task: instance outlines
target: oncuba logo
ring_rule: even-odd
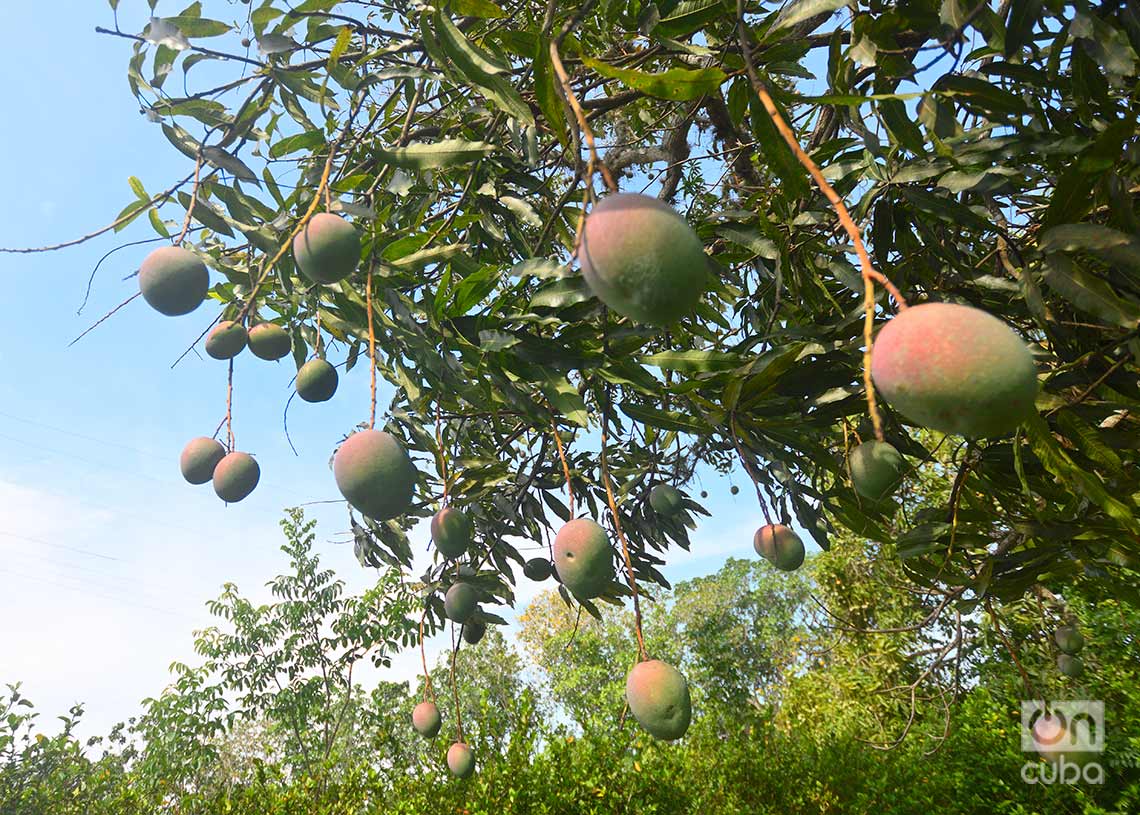
[[[1022,701],[1022,718],[1021,739],[1023,752],[1036,753],[1040,760],[1026,762],[1021,771],[1022,780],[1030,784],[1075,784],[1081,782],[1092,784],[1104,784],[1104,766],[1097,760],[1104,749],[1105,728],[1103,701],[1075,700],[1048,702],[1041,700]]]

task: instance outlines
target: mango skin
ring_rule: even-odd
[[[805,557],[805,549],[801,539],[793,530],[782,524],[760,526],[754,536],[754,547],[757,553],[769,560],[778,568],[785,571],[794,571],[802,565]]]
[[[464,641],[471,645],[477,644],[485,635],[487,628],[486,624],[480,621],[468,620],[463,626],[463,630],[462,634]]]
[[[470,584],[463,582],[455,582],[446,592],[444,601],[445,615],[451,620],[458,623],[464,623],[469,619],[476,609],[478,597],[476,591]]]
[[[659,660],[649,660],[637,664],[627,676],[626,697],[631,712],[644,729],[656,738],[671,741],[681,738],[687,730],[691,721],[691,701],[687,682],[679,671],[672,666]]]
[[[1066,677],[1075,678],[1082,676],[1084,672],[1083,662],[1079,657],[1065,653],[1061,653],[1057,658],[1057,666],[1060,673]]]
[[[239,323],[228,320],[222,320],[208,335],[205,342],[205,350],[210,357],[219,360],[228,360],[237,356],[247,345],[248,337],[245,327]]]
[[[157,311],[167,316],[180,316],[194,311],[205,300],[209,287],[209,272],[204,263],[192,251],[172,246],[165,246],[154,250],[145,258],[140,267],[138,277],[140,292],[148,304]]]
[[[655,513],[664,517],[671,517],[677,514],[683,507],[684,496],[678,489],[668,484],[657,484],[649,492],[649,503]]]
[[[599,596],[614,579],[613,550],[605,530],[593,520],[586,518],[579,518],[566,523],[558,532],[553,545],[555,569],[561,582],[579,599],[591,599]]]
[[[1055,641],[1059,649],[1066,654],[1074,655],[1080,652],[1083,648],[1085,643],[1083,635],[1075,627],[1069,626],[1062,626],[1056,629],[1054,636]]]
[[[551,562],[547,558],[537,557],[526,561],[523,567],[523,573],[529,579],[536,582],[542,582],[546,580],[551,576],[552,570]]]
[[[463,511],[453,507],[446,507],[434,515],[430,524],[432,540],[436,547],[445,558],[452,559],[462,556],[473,543],[474,527],[469,517]]]
[[[642,323],[665,325],[675,322],[693,309],[707,285],[708,263],[701,240],[683,217],[667,204],[654,197],[632,193],[610,194],[596,204],[587,216],[578,255],[583,276],[594,295],[615,312]]]
[[[891,494],[901,479],[905,461],[897,449],[888,443],[872,440],[860,444],[849,452],[848,463],[853,488],[860,496],[873,500],[880,500]]]
[[[340,491],[352,507],[367,516],[380,521],[390,520],[404,513],[410,506],[417,477],[417,471],[409,456],[396,438],[386,432],[377,430],[365,430],[354,434],[341,444],[334,457],[333,467],[335,480]]]
[[[475,761],[473,751],[466,743],[456,742],[449,747],[447,754],[447,763],[450,771],[455,777],[463,779],[470,777],[475,769]]]
[[[262,322],[249,329],[248,334],[248,345],[252,354],[260,359],[268,361],[275,361],[285,357],[291,352],[292,342],[287,331],[280,325],[268,322]]]
[[[329,400],[336,392],[339,381],[339,377],[335,367],[323,359],[315,358],[306,362],[298,371],[295,384],[297,395],[306,402],[317,403]]]
[[[871,374],[875,385],[889,404],[914,423],[938,431],[975,438],[1007,435],[1033,414],[1038,387],[1032,354],[1024,341],[1005,323],[980,309],[949,303],[925,303],[902,311],[882,328],[873,344]]]
[[[437,735],[441,727],[441,717],[436,703],[425,701],[416,705],[412,713],[413,727],[419,735],[429,739]]]
[[[293,242],[293,256],[298,269],[314,283],[327,284],[338,282],[353,272],[359,263],[361,251],[360,237],[352,224],[337,215],[326,213],[318,213],[311,218],[302,231],[295,236]]]
[[[212,438],[206,437],[196,437],[186,444],[180,456],[180,470],[185,480],[190,484],[199,485],[207,483],[212,479],[215,468],[226,454],[225,449],[221,443]]]
[[[242,452],[231,452],[222,458],[215,468],[213,474],[213,486],[218,497],[228,503],[237,503],[252,493],[259,481],[260,475],[259,465],[249,454]]]
[[[1074,745],[1063,720],[1059,716],[1048,714],[1038,718],[1031,729],[1036,751],[1039,756],[1052,765],[1057,765],[1062,762],[1075,764],[1082,767],[1099,756],[1095,752],[1073,749]]]

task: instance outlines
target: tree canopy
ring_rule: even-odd
[[[601,600],[617,603],[637,584],[667,586],[660,568],[670,547],[686,547],[702,505],[690,494],[680,515],[664,521],[644,501],[653,482],[687,485],[698,468],[745,468],[755,484],[761,517],[800,525],[824,548],[843,530],[895,546],[907,578],[965,613],[992,598],[1015,601],[1034,585],[1089,580],[1133,601],[1140,540],[1137,425],[1140,311],[1135,85],[1140,23],[1130,5],[1020,1],[921,0],[904,4],[799,0],[784,5],[710,0],[550,3],[456,0],[443,4],[326,0],[193,3],[176,15],[151,18],[143,30],[119,28],[127,5],[111,0],[112,35],[132,42],[127,75],[141,109],[188,162],[186,176],[157,194],[132,177],[133,198],[107,230],[147,217],[157,234],[199,254],[215,272],[210,292],[217,319],[277,322],[289,331],[296,363],[318,355],[349,368],[366,358],[395,394],[376,421],[404,442],[421,467],[412,511],[399,519],[355,524],[360,562],[411,566],[405,528],[447,499],[473,518],[480,542],[467,563],[485,600],[512,601],[517,539],[542,541],[560,521],[588,512],[628,543],[629,587],[616,581]],[[1032,347],[1040,385],[1035,414],[1009,437],[971,440],[921,431],[880,398],[883,436],[905,456],[912,475],[945,484],[946,498],[894,523],[900,504],[860,498],[849,484],[847,454],[875,431],[867,408],[865,318],[879,330],[900,307],[885,278],[912,304],[939,300],[978,306],[1009,325]],[[656,195],[680,211],[702,240],[712,274],[695,309],[664,328],[616,315],[593,296],[572,260],[583,222],[604,185]],[[291,240],[322,210],[347,215],[361,236],[360,267],[344,281],[316,286],[297,272]],[[842,219],[811,167],[850,208]],[[441,564],[424,579],[432,587],[453,580]],[[867,239],[867,265],[858,258],[855,229]],[[443,619],[440,594],[430,600],[432,616]]]

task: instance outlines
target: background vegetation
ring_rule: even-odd
[[[1134,636],[1140,612],[1126,604],[1078,590],[1063,599],[1086,635],[1087,678],[1076,684],[1057,675],[1037,601],[1008,608],[1003,618],[1038,691],[1050,698],[1074,696],[1105,699],[1109,732],[1105,785],[1026,785],[1019,773],[1031,756],[1020,752],[1021,677],[983,615],[969,624],[957,698],[940,700],[936,683],[920,677],[916,709],[890,689],[921,676],[929,659],[919,637],[864,632],[903,626],[926,614],[921,596],[884,590],[899,574],[899,562],[886,549],[872,558],[857,539],[842,539],[799,572],[784,574],[758,559],[730,559],[718,573],[680,583],[654,607],[646,630],[650,648],[684,669],[694,690],[695,722],[684,740],[672,745],[650,739],[623,711],[624,675],[637,656],[627,611],[607,611],[600,622],[570,609],[553,591],[540,595],[526,611],[516,649],[494,628],[479,644],[458,650],[456,689],[468,740],[478,755],[479,772],[465,782],[450,778],[443,761],[454,711],[446,657],[431,672],[445,722],[445,733],[427,742],[411,730],[410,713],[424,689],[385,681],[367,689],[351,681],[352,665],[365,657],[382,663],[413,629],[408,590],[391,570],[363,597],[346,597],[313,552],[313,526],[295,510],[283,523],[290,569],[271,582],[275,601],[254,607],[231,585],[210,606],[218,626],[196,634],[197,665],[175,665],[172,685],[146,703],[142,716],[81,744],[73,734],[83,707],[71,709],[58,733],[12,685],[0,700],[0,812],[24,815],[87,813],[488,813],[782,813],[795,812],[1128,813],[1140,806],[1140,653]],[[860,620],[861,632],[835,620]]]
[[[273,582],[274,604],[254,607],[232,585],[210,606],[219,624],[194,636],[200,664],[175,666],[175,681],[139,717],[90,745],[73,738],[78,707],[48,736],[16,686],[0,701],[0,805],[8,812],[712,812],[1131,812],[1140,807],[1137,681],[1140,307],[1135,94],[1140,22],[1131,3],[800,0],[786,5],[715,0],[550,3],[455,0],[440,8],[401,2],[200,3],[132,28],[114,0],[106,34],[131,43],[127,80],[143,111],[188,161],[181,181],[131,179],[131,199],[106,232],[146,218],[161,242],[185,243],[214,269],[213,319],[272,319],[291,332],[295,361],[330,355],[347,368],[366,356],[393,393],[378,423],[402,439],[421,467],[413,510],[394,522],[353,522],[360,563],[382,571],[373,592],[349,598],[312,553],[312,531],[297,512],[285,521],[290,571]],[[473,516],[479,539],[467,562],[493,624],[493,605],[513,602],[520,539],[533,543],[580,510],[629,537],[632,574],[655,598],[646,615],[647,648],[688,673],[698,716],[682,744],[653,743],[622,714],[621,678],[637,656],[620,582],[596,605],[545,596],[528,611],[517,654],[497,632],[458,653],[453,701],[438,693],[446,722],[462,709],[481,769],[469,782],[447,781],[439,768],[446,739],[421,743],[407,725],[420,688],[354,685],[353,666],[415,643],[417,611],[426,604],[432,631],[442,622],[440,593],[454,577],[441,563],[410,585],[407,525],[432,513],[444,493]],[[1033,347],[1041,382],[1036,414],[1010,438],[963,441],[921,431],[884,406],[884,435],[911,463],[900,501],[859,500],[845,472],[849,448],[872,433],[863,389],[864,313],[880,325],[898,303],[874,287],[870,301],[835,212],[781,138],[761,93],[850,205],[876,264],[911,300],[971,303],[999,316]],[[635,324],[601,307],[569,264],[582,214],[592,201],[598,157],[624,188],[645,188],[681,210],[703,240],[715,275],[694,312],[664,332]],[[824,551],[791,577],[739,560],[716,574],[670,588],[659,568],[669,548],[685,547],[703,509],[691,495],[678,519],[663,523],[640,498],[657,479],[685,486],[700,466],[727,471],[741,462],[754,479],[760,512],[806,530]],[[1025,785],[1020,776],[1018,700],[1065,695],[1104,699],[1110,716],[1107,782],[1099,787]],[[308,286],[287,254],[292,235],[320,208],[349,215],[364,239],[359,273],[333,286]],[[1075,683],[1057,676],[1050,632],[1071,620],[1086,633],[1086,676]],[[452,675],[437,665],[433,686],[449,689]]]

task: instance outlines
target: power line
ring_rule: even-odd
[[[75,591],[117,602],[173,616],[189,618],[189,615],[169,609],[131,601],[119,596],[109,595],[92,591],[82,586],[77,586],[61,583],[34,575],[29,575],[0,566],[0,572],[8,573],[20,578]]]
[[[119,561],[122,559],[115,556],[104,554],[96,551],[48,541],[11,532],[0,530],[0,534],[7,537],[14,538],[47,546],[71,551],[93,557],[113,561]]]

